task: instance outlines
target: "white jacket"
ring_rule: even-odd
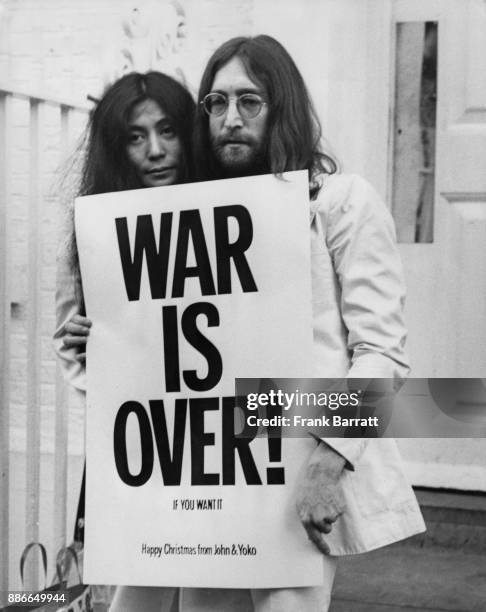
[[[311,202],[311,242],[315,378],[391,378],[397,389],[409,370],[404,350],[406,335],[402,314],[405,293],[393,222],[387,209],[374,189],[361,177],[345,174],[325,176],[318,200]],[[395,441],[391,439],[324,438],[325,442],[347,459],[349,470],[345,470],[342,483],[346,504],[346,511],[326,538],[333,554],[347,554],[368,551],[426,530],[413,490],[405,478]]]

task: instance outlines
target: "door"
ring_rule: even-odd
[[[395,0],[387,7],[384,3],[370,2],[375,7],[380,4],[382,11],[376,11],[368,33],[370,38],[368,62],[373,63],[374,74],[382,75],[377,87],[388,90],[387,96],[378,97],[373,82],[368,91],[368,99],[374,102],[375,111],[372,117],[388,116],[387,142],[376,143],[376,137],[369,140],[368,160],[381,159],[372,153],[379,144],[388,151],[388,159],[373,171],[388,193],[388,200],[397,205],[396,181],[403,180],[412,192],[416,176],[407,169],[411,158],[405,155],[397,171],[397,155],[404,138],[414,139],[413,129],[408,126],[411,100],[399,100],[395,94],[401,78],[414,78],[414,66],[396,55],[404,52],[403,35],[405,31],[413,45],[414,23],[435,24],[438,32],[435,167],[429,242],[400,244],[408,290],[406,313],[409,330],[409,348],[415,377],[481,378],[486,375],[486,4],[483,0]],[[400,442],[414,483],[419,485],[486,491],[486,443],[482,440],[444,440],[408,440]],[[403,209],[395,210],[395,218],[404,239],[414,240],[413,232],[407,232]],[[397,74],[397,67],[407,67],[407,75]],[[383,47],[389,44],[392,52],[383,56]],[[401,24],[413,24],[407,29]]]

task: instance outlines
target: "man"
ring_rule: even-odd
[[[289,54],[277,41],[267,35],[253,38],[239,37],[224,43],[211,57],[202,78],[195,135],[195,155],[200,177],[205,180],[308,169],[309,178],[312,254],[312,274],[315,377],[324,378],[389,378],[391,386],[397,386],[408,370],[404,352],[405,332],[401,313],[404,291],[392,220],[376,193],[365,181],[356,176],[336,175],[336,163],[320,149],[320,126],[301,75]],[[403,476],[397,451],[392,440],[333,439],[317,441],[296,501],[298,512],[309,538],[326,557],[328,576],[334,574],[333,555],[364,552],[420,532],[425,528],[413,493]],[[256,611],[323,611],[329,605],[332,579],[321,587],[300,589],[265,590],[251,593]]]

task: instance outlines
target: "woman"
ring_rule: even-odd
[[[147,187],[155,187],[188,181],[192,175],[190,148],[191,130],[195,106],[191,96],[185,88],[169,76],[154,71],[146,74],[132,73],[119,79],[107,90],[94,111],[88,129],[88,142],[78,195],[82,196]],[[75,365],[85,361],[84,349],[91,324],[85,315],[73,220],[71,214],[69,243],[64,250],[62,259],[68,267],[57,297],[57,317],[58,327],[54,336],[57,353],[63,362],[65,375],[69,382],[81,391],[85,390],[84,367]],[[71,286],[71,296],[65,285],[67,281]]]
[[[151,72],[146,74],[132,73],[119,79],[107,90],[94,111],[89,126],[87,149],[81,175],[80,196],[187,182],[192,175],[190,148],[191,130],[195,107],[194,101],[188,91],[174,79],[161,73]],[[84,368],[73,368],[73,360],[84,363],[85,353],[81,350],[75,355],[71,349],[80,350],[85,344],[91,323],[85,316],[73,221],[71,217],[70,241],[66,249],[67,260],[73,276],[75,297],[66,299],[64,288],[60,291],[57,301],[57,317],[58,327],[55,334],[56,350],[66,366],[65,371],[69,382],[84,392]]]
[[[192,176],[190,141],[195,105],[190,93],[174,79],[161,73],[151,72],[145,74],[131,73],[116,81],[106,92],[95,108],[88,126],[88,139],[78,195],[82,196],[147,187],[156,187],[189,181]],[[85,347],[92,322],[86,317],[72,215],[71,216],[68,243],[59,261],[59,282],[56,300],[56,315],[57,327],[54,337],[56,351],[61,360],[64,376],[81,394],[85,395]],[[176,596],[176,589],[151,589],[124,587],[117,589],[113,609],[167,610]],[[83,483],[75,539],[81,539],[84,511],[84,478]]]

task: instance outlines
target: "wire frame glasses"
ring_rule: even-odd
[[[261,111],[263,107],[267,104],[260,95],[252,93],[245,93],[235,97],[237,110],[242,117],[248,119],[256,117]],[[213,92],[207,94],[200,103],[208,115],[218,117],[223,115],[228,109],[231,98],[221,93]]]

